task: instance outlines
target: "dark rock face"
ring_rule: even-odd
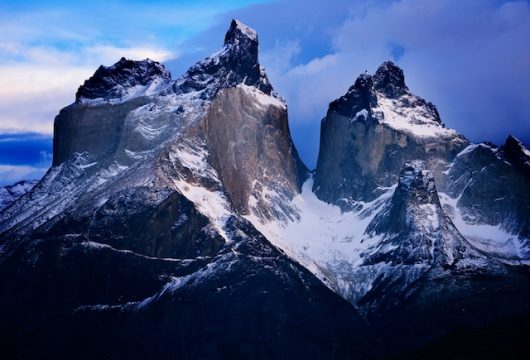
[[[84,235],[42,233],[12,244],[0,267],[0,277],[5,291],[18,296],[0,297],[2,353],[6,358],[41,358],[46,355],[55,358],[140,358],[151,357],[195,359],[199,358],[284,358],[292,356],[345,359],[365,359],[377,355],[380,347],[370,329],[354,308],[327,288],[305,269],[274,248],[249,223],[235,217],[228,220],[226,229],[234,241],[223,246],[214,256],[179,260],[147,257],[125,249],[120,250],[88,241]],[[126,223],[137,221],[133,213]]]
[[[381,249],[392,249],[387,252],[378,251],[366,258],[364,264],[372,264],[382,262],[396,265],[401,264],[410,265],[424,263],[450,265],[462,258],[465,251],[465,240],[444,213],[441,206],[432,173],[423,169],[422,163],[407,163],[401,173],[398,185],[388,207],[376,216],[368,226],[366,232],[385,236],[384,240],[377,245]]]
[[[528,270],[497,264],[489,267],[486,271],[470,267],[461,266],[444,270],[438,267],[431,269],[409,287],[406,298],[394,299],[387,303],[394,305],[386,310],[375,312],[368,317],[370,322],[393,353],[398,353],[403,350],[417,348],[445,335],[460,331],[480,333],[484,327],[493,322],[509,318],[519,319],[530,311],[530,305],[528,301],[530,281]],[[480,355],[483,349],[482,345],[466,344],[466,350]],[[514,339],[512,351],[524,351],[526,342]],[[390,290],[382,286],[381,291]],[[528,320],[520,320],[524,323]]]
[[[408,92],[408,88],[405,83],[405,79],[404,75],[403,70],[390,61],[386,61],[377,70],[373,77],[374,88],[378,91],[380,91],[385,94],[386,97],[391,98],[397,98],[404,95]]]
[[[435,106],[418,97],[411,94],[405,84],[402,70],[390,62],[386,62],[379,68],[374,76],[361,75],[345,95],[331,103],[326,118],[322,121],[320,148],[314,186],[314,190],[321,200],[339,205],[344,209],[350,209],[352,201],[371,201],[381,194],[382,188],[391,186],[397,182],[402,167],[405,162],[413,160],[422,160],[427,162],[427,168],[432,169],[437,180],[441,179],[442,166],[453,159],[469,142],[454,131],[443,128]]]
[[[528,172],[530,159],[521,143],[510,136],[502,147],[498,148],[485,144],[472,145],[456,158],[447,172],[446,191],[452,198],[458,198],[457,206],[463,213],[465,220],[477,224],[501,225],[504,229],[524,239],[530,239],[530,195],[528,191],[530,187],[530,177]],[[530,249],[522,249],[522,257],[528,257]]]
[[[373,92],[373,79],[371,75],[363,74],[356,79],[355,84],[350,87],[345,95],[331,102],[328,111],[328,115],[330,111],[349,118],[354,118],[357,113],[365,109],[369,112],[371,108],[376,106],[377,100]],[[368,121],[368,113],[360,120]]]
[[[525,358],[528,353],[528,348],[522,345],[530,342],[530,313],[526,313],[493,321],[489,324],[480,328],[475,327],[454,330],[447,334],[431,341],[427,345],[403,353],[395,359],[412,360],[420,360],[428,358],[435,360],[442,360],[449,359],[458,353],[461,359],[489,359],[493,360],[502,358],[515,359]]]
[[[119,99],[127,94],[128,90],[137,86],[146,87],[157,81],[162,83],[171,81],[171,74],[159,63],[148,59],[141,61],[128,60],[122,57],[117,63],[109,67],[101,66],[97,69],[93,76],[87,80],[79,88],[76,94],[76,103],[90,102],[90,100],[100,99],[108,101],[114,99]]]
[[[53,166],[58,166],[66,160],[71,158],[77,153],[81,154],[86,153],[88,162],[94,162],[114,154],[119,145],[126,119],[130,112],[150,101],[146,99],[136,98],[128,102],[114,105],[104,104],[97,106],[89,107],[75,103],[61,110],[55,119],[54,124],[53,159]]]
[[[373,283],[371,289],[356,303],[363,308],[370,322],[389,346],[390,352],[398,352],[402,349],[414,348],[457,329],[467,329],[475,331],[491,321],[526,313],[530,308],[530,304],[525,298],[530,292],[530,278],[528,269],[519,269],[496,262],[473,248],[459,232],[442,209],[432,174],[424,169],[420,162],[406,164],[400,175],[400,180],[393,196],[384,210],[375,217],[366,230],[383,238],[365,256],[360,269],[384,267],[388,268]]]
[[[528,178],[530,178],[530,151],[524,147],[521,141],[510,135],[509,135],[504,145],[500,149],[501,156],[505,159],[515,167],[517,171],[521,173]]]
[[[466,241],[442,210],[432,173],[424,169],[423,164],[417,161],[407,163],[401,173],[399,182],[393,195],[383,209],[375,216],[366,229],[367,234],[379,240],[362,255],[362,262],[357,271],[360,281],[370,281],[369,289],[356,303],[363,308],[367,316],[378,316],[378,314],[390,311],[413,294],[419,281],[432,269],[446,269],[459,266],[459,262],[464,259],[473,264],[481,261],[477,252],[467,245]],[[379,272],[379,276],[365,275]]]
[[[128,188],[113,194],[106,202],[90,213],[63,218],[51,227],[36,230],[44,236],[54,235],[58,236],[65,233],[83,233],[87,240],[99,244],[105,244],[117,249],[125,249],[146,256],[162,258],[177,258],[181,259],[215,255],[225,242],[211,225],[208,219],[197,211],[193,203],[177,192],[168,189],[159,191],[144,187],[136,188]]]

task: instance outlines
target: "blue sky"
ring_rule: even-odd
[[[288,102],[292,135],[303,159],[310,167],[314,166],[318,149],[319,125],[330,101],[343,94],[359,74],[367,70],[372,73],[384,60],[392,59],[404,69],[407,82],[412,91],[436,104],[445,123],[475,141],[490,140],[500,145],[509,133],[530,144],[530,1],[470,0],[353,0],[200,1],[12,1],[0,0],[0,185],[21,178],[40,176],[49,164],[54,117],[60,109],[73,101],[76,89],[101,64],[110,65],[123,56],[134,59],[152,58],[165,63],[176,78],[191,65],[219,48],[231,18],[237,18],[259,31],[260,57],[275,88]]]

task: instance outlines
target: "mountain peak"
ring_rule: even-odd
[[[409,90],[405,83],[404,73],[402,69],[392,62],[390,61],[386,61],[379,67],[373,77],[374,86],[376,90],[383,92],[387,97],[392,98],[396,98],[402,95]]]
[[[220,89],[233,87],[242,84],[255,87],[266,94],[271,95],[273,90],[265,73],[258,60],[258,37],[254,30],[237,20],[232,20],[231,24],[225,36],[224,45],[219,51],[200,62],[190,68],[180,81],[177,82],[177,86],[184,91],[203,91],[204,96],[211,99]]]
[[[255,30],[249,27],[238,20],[234,18],[231,23],[230,27],[225,36],[224,44],[232,44],[237,42],[244,41],[258,42],[257,34]]]
[[[132,60],[122,57],[118,62],[108,67],[101,65],[91,77],[80,86],[76,94],[76,102],[85,104],[106,103],[106,102],[113,103],[123,101],[129,99],[132,95],[136,96],[148,93],[151,87],[155,88],[172,80],[168,70],[161,64],[153,60],[147,59],[139,61]]]
[[[530,150],[528,150],[520,140],[511,135],[509,135],[504,144],[501,148],[501,152],[508,161],[517,168],[521,170],[526,174],[530,175]]]
[[[424,161],[408,161],[404,166],[399,176],[398,185],[386,209],[379,213],[368,226],[367,233],[378,234],[387,234],[375,252],[366,258],[367,263],[376,263],[380,262],[412,265],[437,263],[443,265],[453,264],[461,258],[466,250],[463,238],[443,211],[436,188],[433,173],[425,168]]]
[[[508,147],[520,148],[520,149],[524,148],[524,146],[522,142],[518,139],[512,135],[510,133],[507,138],[505,142],[505,146]]]

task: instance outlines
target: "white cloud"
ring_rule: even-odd
[[[269,74],[273,72],[278,73],[282,73],[286,72],[291,68],[294,57],[300,53],[301,49],[299,41],[276,41],[274,47],[267,50],[260,55],[260,59],[263,64],[267,64],[268,69],[266,70]]]
[[[148,58],[160,62],[173,58],[177,56],[175,53],[163,48],[151,47],[146,46],[142,47],[120,47],[105,45],[96,45],[98,46],[88,47],[85,51],[85,55],[94,62],[98,62],[106,64],[113,63],[123,57],[134,60],[142,60]]]
[[[18,166],[14,165],[0,165],[0,186],[11,184],[21,180],[27,180],[40,179],[45,174],[48,169],[47,167],[35,167],[23,165]]]
[[[287,75],[306,76],[312,76],[317,74],[332,67],[338,63],[339,58],[338,54],[328,54],[321,58],[316,58],[305,64],[298,65],[288,71]]]
[[[53,120],[59,109],[71,103],[74,99],[76,89],[91,73],[90,69],[76,66],[52,66],[30,65],[14,65],[10,66],[0,66],[0,129],[3,131],[7,129],[25,131],[33,131],[47,133],[53,133]]]
[[[12,56],[24,56],[24,62],[17,64],[0,65],[0,131],[6,129],[49,133],[53,132],[53,123],[54,117],[61,108],[73,102],[78,87],[93,74],[99,65],[111,65],[124,56],[130,59],[139,60],[147,58],[162,61],[174,56],[170,51],[160,48],[143,46],[126,48],[104,45],[93,46],[82,49],[77,53],[46,47],[24,47],[20,45],[3,43],[0,49],[5,55],[7,49]]]
[[[143,22],[137,26],[118,26],[120,22],[128,22],[136,15],[128,10],[120,13],[119,19],[107,8],[96,5],[92,15],[81,14],[82,7],[71,7],[59,9],[44,9],[20,12],[13,14],[0,14],[0,131],[10,130],[31,131],[49,133],[53,132],[53,119],[61,108],[73,102],[78,87],[93,74],[99,65],[111,65],[123,57],[135,60],[142,60],[146,58],[161,62],[179,55],[163,45],[159,38],[145,28],[138,28],[153,26],[153,19]],[[100,11],[101,17],[93,16]],[[139,16],[147,16],[140,11]]]

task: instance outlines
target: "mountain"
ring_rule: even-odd
[[[302,193],[292,198],[299,215],[295,220],[260,222],[248,217],[269,240],[311,271],[332,289],[358,308],[392,352],[413,348],[462,328],[476,329],[495,319],[528,314],[530,310],[528,298],[528,207],[528,150],[512,136],[499,150],[486,144],[472,144],[463,136],[444,126],[434,105],[411,93],[405,83],[403,71],[391,62],[384,62],[374,75],[362,74],[344,96],[332,102],[322,123],[320,152],[315,173],[302,187]]]
[[[530,152],[513,136],[498,148],[488,143],[472,144],[462,135],[444,126],[435,105],[410,92],[403,71],[391,62],[384,62],[373,75],[361,74],[343,96],[331,103],[323,121],[317,170],[310,172],[301,161],[290,136],[286,103],[274,90],[258,60],[258,36],[254,30],[233,19],[221,49],[174,80],[164,66],[152,60],[135,61],[124,59],[109,67],[102,66],[78,89],[75,102],[61,110],[54,121],[54,162],[42,180],[0,212],[0,287],[4,296],[0,297],[0,339],[3,358],[265,358],[366,359],[393,356],[418,349],[434,352],[438,343],[458,333],[477,334],[504,320],[523,324],[530,314],[529,223]],[[519,341],[514,347],[526,348],[525,336],[504,325]],[[475,356],[489,355],[476,348]]]
[[[462,233],[480,250],[505,261],[515,264],[530,264],[530,195],[527,189],[530,187],[530,152],[516,138],[509,136],[504,145],[499,148],[485,143],[470,145],[458,154],[445,172],[446,176],[444,193],[441,194],[441,199],[446,210]]]
[[[150,60],[138,61],[122,60],[110,67],[101,67],[79,89],[74,103],[61,110],[54,123],[54,165],[34,188],[0,214],[0,281],[4,295],[0,300],[2,351],[6,358],[230,358],[285,358],[289,357],[364,358],[380,353],[378,341],[370,327],[355,308],[315,278],[313,274],[271,244],[242,216],[254,209],[259,218],[292,217],[291,201],[307,175],[289,136],[285,103],[273,91],[257,58],[258,40],[255,32],[234,19],[220,51],[194,66],[174,82],[162,65]]]
[[[331,103],[321,128],[321,141],[314,186],[314,191],[322,200],[339,205],[344,209],[355,209],[355,201],[371,201],[381,195],[385,188],[397,183],[399,173],[404,163],[409,160],[422,160],[427,162],[427,167],[433,170],[437,181],[445,165],[470,143],[455,131],[444,126],[434,105],[411,93],[405,83],[403,71],[391,62],[385,62],[379,67],[374,75],[362,74],[345,95]]]

